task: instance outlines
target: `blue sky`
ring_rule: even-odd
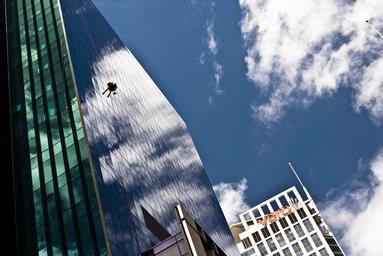
[[[325,0],[318,5],[306,5],[309,1],[293,0],[290,5],[298,4],[301,11],[297,12],[274,1],[244,0],[239,1],[119,0],[95,0],[96,4],[104,15],[186,122],[213,185],[220,184],[236,193],[243,202],[240,207],[253,206],[284,189],[293,185],[298,185],[287,164],[291,160],[315,199],[326,213],[331,213],[333,206],[342,207],[345,218],[362,218],[358,214],[369,208],[379,194],[383,169],[379,162],[383,143],[383,76],[378,72],[383,66],[381,55],[383,48],[383,41],[364,21],[372,16],[373,25],[379,29],[383,23],[382,3],[376,0],[354,2]],[[335,228],[350,255],[371,255],[382,247],[369,252],[362,246],[351,248],[348,242],[357,230],[350,230],[334,221]],[[352,198],[354,203],[345,206],[345,196],[360,192]]]

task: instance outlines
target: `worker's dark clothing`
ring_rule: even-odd
[[[101,94],[105,94],[108,90],[109,92],[109,93],[107,97],[111,97],[110,96],[113,91],[115,95],[117,93],[115,92],[117,89],[117,84],[113,82],[110,82],[106,85],[108,86],[107,89]]]

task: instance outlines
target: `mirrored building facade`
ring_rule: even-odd
[[[229,255],[237,255],[236,247],[202,164],[185,124],[155,84],[109,25],[90,0],[6,0],[7,33],[8,73],[11,115],[13,167],[15,189],[18,245],[18,255],[138,255],[159,242],[179,232],[173,208],[180,203],[198,222],[212,239]],[[116,93],[108,97],[102,94],[109,82],[115,82],[118,86]]]

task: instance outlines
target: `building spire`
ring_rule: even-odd
[[[288,161],[288,164],[293,172],[297,179],[301,185],[308,199],[311,200],[312,198],[310,194],[306,188],[298,175],[293,166],[290,161],[289,163]]]

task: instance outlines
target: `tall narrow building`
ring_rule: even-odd
[[[254,207],[244,212],[239,215],[241,222],[230,226],[231,230],[242,256],[344,256],[343,250],[340,247],[336,239],[325,222],[316,205],[308,194],[309,199],[303,200],[296,187],[291,187]]]
[[[138,255],[149,250],[156,244],[178,233],[179,226],[173,210],[176,205],[181,204],[210,237],[229,255],[238,255],[228,227],[205,171],[185,124],[129,50],[105,20],[90,0],[1,0],[1,4],[6,6],[8,70],[12,139],[13,169],[16,204],[18,255]],[[103,93],[111,82],[118,88],[108,96],[109,92]]]

